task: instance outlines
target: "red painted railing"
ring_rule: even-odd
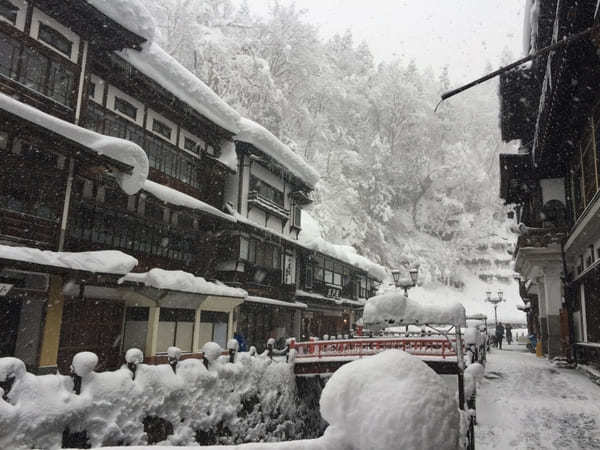
[[[399,349],[413,355],[420,356],[440,357],[444,360],[448,357],[456,357],[456,352],[454,348],[455,340],[449,341],[443,337],[427,338],[374,338],[339,340],[323,341],[312,341],[296,342],[292,344],[296,351],[296,359],[300,360],[304,358],[345,357],[352,357],[359,358],[363,356],[372,355],[388,349]]]

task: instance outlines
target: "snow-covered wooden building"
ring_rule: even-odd
[[[521,274],[521,293],[533,332],[538,332],[545,352],[551,357],[571,353],[580,360],[600,361],[600,212],[600,202],[598,125],[600,121],[600,92],[597,81],[600,71],[597,38],[593,35],[577,40],[503,75],[500,85],[501,107],[501,127],[504,140],[521,139],[520,153],[500,155],[501,197],[508,203],[515,203],[520,232],[515,255],[516,269]],[[597,1],[565,2],[535,0],[528,3],[524,36],[525,52],[530,53],[575,34],[597,23]]]
[[[383,274],[374,274],[351,258],[344,267],[328,259],[327,250],[300,244],[301,216],[319,176],[305,161],[263,127],[243,118],[199,79],[161,49],[154,40],[154,24],[141,2],[124,0],[0,1],[0,149],[4,158],[0,173],[0,356],[17,356],[35,371],[67,371],[73,354],[86,350],[98,353],[103,369],[119,366],[125,349],[139,347],[152,362],[163,357],[171,345],[191,354],[200,351],[203,344],[214,340],[224,347],[237,329],[254,345],[262,346],[269,337],[300,335],[303,321],[317,316],[337,318],[306,333],[339,333],[350,328],[352,308],[363,306],[357,299],[367,297]],[[306,277],[311,257],[323,261],[323,277],[311,285]],[[341,278],[358,286],[342,288]],[[340,291],[349,301],[339,303]]]

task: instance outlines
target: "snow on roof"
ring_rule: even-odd
[[[340,305],[344,303],[357,306],[364,306],[364,301],[360,301],[349,299],[342,297],[338,298],[331,298],[323,296],[323,295],[312,292],[308,292],[297,288],[296,292],[296,296],[311,298],[317,299],[319,300],[332,302]]]
[[[367,258],[358,254],[355,248],[350,246],[333,244],[327,241],[322,238],[319,224],[309,213],[303,210],[301,219],[302,223],[302,229],[298,236],[298,240],[302,246],[328,255],[358,267],[367,272],[371,276],[380,281],[386,278],[386,272],[384,267],[378,264],[373,262]]]
[[[242,289],[234,288],[219,283],[207,281],[203,278],[181,270],[171,271],[155,268],[148,272],[142,273],[128,273],[118,280],[119,284],[126,282],[140,283],[148,287],[153,287],[157,289],[161,289],[206,295],[245,298],[248,293]]]
[[[319,180],[319,174],[299,155],[293,151],[276,137],[269,131],[260,125],[247,118],[241,118],[239,122],[239,131],[234,139],[251,144],[255,147],[274,159],[280,164],[305,183],[311,188],[314,188]]]
[[[230,141],[226,141],[221,147],[221,154],[217,159],[223,164],[233,171],[233,172],[237,172],[237,168],[238,162],[237,154],[235,148],[235,144]]]
[[[0,108],[28,121],[51,131],[94,151],[99,155],[103,155],[125,164],[132,166],[133,170],[131,174],[116,172],[115,177],[122,190],[129,195],[133,195],[140,190],[148,174],[149,163],[145,151],[135,143],[127,140],[103,135],[62,120],[16,100],[0,92]]]
[[[253,296],[249,296],[245,298],[246,302],[265,304],[295,308],[302,309],[307,309],[307,304],[300,302],[287,302],[279,300],[269,298]]]
[[[192,209],[201,211],[235,223],[236,219],[230,215],[225,213],[214,207],[191,196],[179,191],[161,184],[148,180],[147,179],[143,186],[143,190],[151,194],[166,203],[177,206],[181,206]]]
[[[156,28],[154,20],[142,2],[138,0],[87,0],[88,3],[102,13],[128,30],[150,41],[154,39]]]
[[[381,295],[370,298],[365,305],[363,316],[366,326],[375,331],[391,325],[420,324],[451,324],[457,326],[466,327],[466,319],[465,308],[459,303],[454,303],[446,305],[431,304],[426,304],[410,298],[395,290]]]
[[[234,134],[238,132],[239,113],[232,108],[204,83],[175,59],[168,54],[157,44],[153,42],[148,42],[142,45],[142,51],[126,49],[116,53],[141,72],[155,81],[174,95],[211,121]]]
[[[0,258],[35,264],[96,273],[115,274],[125,274],[131,271],[138,263],[137,259],[120,251],[112,250],[81,252],[56,252],[26,247],[16,247],[0,245]]]

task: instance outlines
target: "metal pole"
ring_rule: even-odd
[[[497,305],[495,302],[494,307],[495,323],[496,329],[498,325],[497,316]]]
[[[552,51],[567,45],[567,44],[585,37],[592,32],[600,29],[600,25],[595,25],[568,37],[565,37],[560,41],[541,49],[536,52],[518,60],[469,83],[463,86],[447,92],[442,93],[440,103],[445,100],[455,95],[505,72],[526,62]]]

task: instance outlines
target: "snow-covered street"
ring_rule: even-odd
[[[489,354],[485,377],[480,386],[477,399],[477,415],[478,425],[476,429],[477,449],[600,449],[600,387],[577,370],[558,368],[546,360],[525,351],[524,346],[512,345],[502,351],[494,350]]]

